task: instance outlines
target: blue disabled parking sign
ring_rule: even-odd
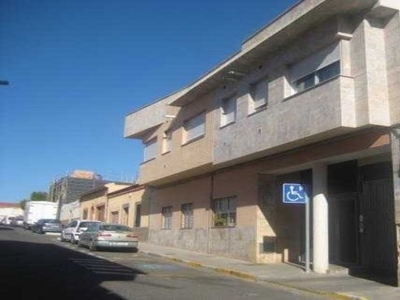
[[[284,183],[283,186],[283,203],[302,204],[307,203],[307,197],[305,187],[304,185],[296,183]]]

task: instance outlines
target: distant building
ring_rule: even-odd
[[[84,193],[92,189],[103,185],[109,181],[104,181],[101,176],[91,171],[80,170],[76,170],[70,174],[55,181],[50,185],[49,192],[49,201],[62,203],[60,204],[70,203],[77,200]]]

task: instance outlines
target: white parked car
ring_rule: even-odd
[[[100,223],[102,223],[100,221],[86,220],[75,220],[71,222],[62,230],[61,235],[61,241],[66,242],[64,241],[68,241],[74,244],[78,243],[81,233],[83,232],[89,227],[95,224]]]
[[[103,223],[99,223],[89,227],[80,237],[80,239],[78,243],[78,247],[87,246],[91,251],[95,251],[100,248],[115,249],[127,249],[134,252],[138,252],[138,245],[139,241],[137,236],[130,227],[123,225],[117,224]]]

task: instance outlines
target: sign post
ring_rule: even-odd
[[[282,200],[283,198],[283,203],[290,204],[305,204],[305,263],[305,269],[306,273],[310,273],[310,215],[309,202],[309,198],[306,191],[305,185],[300,184],[296,183],[284,183],[282,191],[283,191]]]

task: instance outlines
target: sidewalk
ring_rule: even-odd
[[[249,262],[211,255],[203,253],[168,247],[142,242],[140,245],[140,251],[146,253],[164,257],[176,262],[181,262],[193,267],[203,267],[212,269],[218,272],[251,280],[268,282],[283,287],[287,287],[316,294],[330,296],[339,299],[383,299],[388,300],[400,299],[400,288],[393,287],[376,282],[351,276],[343,272],[339,272],[331,274],[325,274],[305,273],[303,269],[298,266],[283,263],[275,264],[257,264]]]

